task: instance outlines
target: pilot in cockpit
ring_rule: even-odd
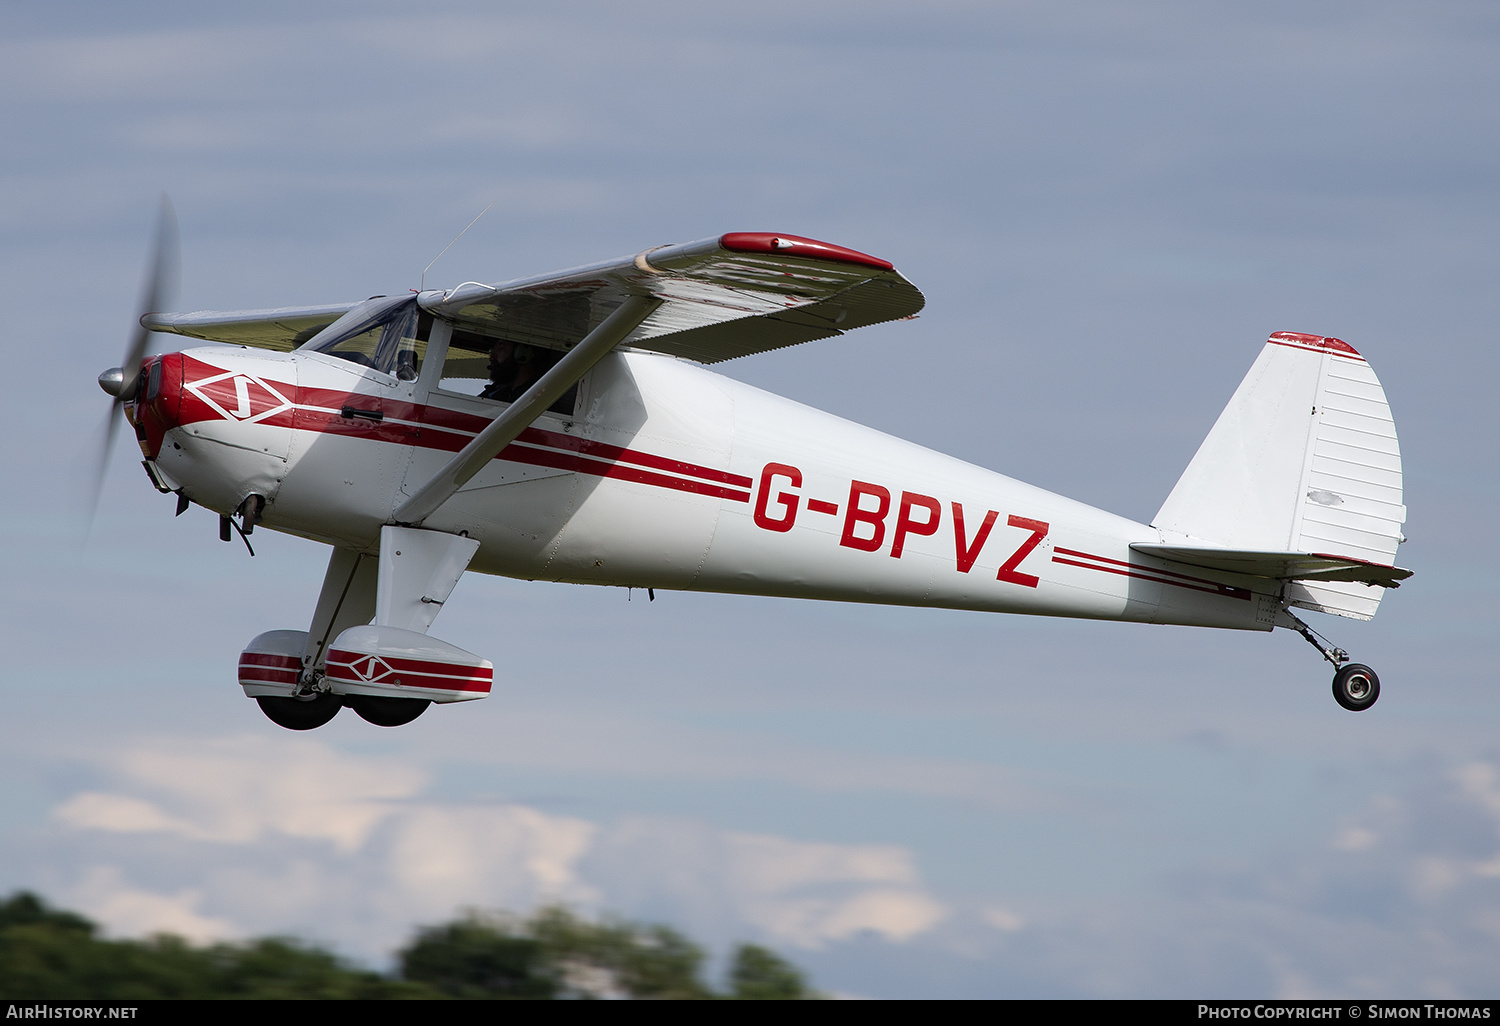
[[[490,382],[480,393],[480,397],[505,402],[514,402],[539,378],[542,368],[538,353],[530,346],[503,339],[497,341],[491,349],[488,366]]]

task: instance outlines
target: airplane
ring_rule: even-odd
[[[715,364],[917,315],[926,300],[886,259],[796,235],[740,231],[496,285],[476,282],[330,305],[224,312],[161,313],[176,234],[165,206],[139,323],[122,364],[99,376],[113,403],[108,440],[121,412],[135,430],[146,473],[157,490],[217,512],[223,541],[263,528],[319,541],[333,550],[309,624],[259,633],[240,655],[238,683],[275,724],[300,731],[325,725],[345,706],[376,726],[408,724],[432,704],[483,699],[493,688],[493,663],[428,633],[463,572],[606,586],[791,597],[1298,633],[1334,665],[1333,696],[1345,710],[1367,710],[1379,698],[1379,676],[1315,632],[1293,609],[1366,620],[1411,571],[1393,565],[1405,518],[1398,442],[1385,393],[1365,357],[1338,337],[1275,331],[1151,523],[1135,522],[746,385],[711,369]],[[216,344],[147,357],[149,332],[174,333]]]

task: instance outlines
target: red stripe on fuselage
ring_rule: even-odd
[[[324,410],[339,410],[346,406],[364,404],[383,413],[386,420],[377,425],[365,420],[366,430],[377,430],[392,419],[425,429],[419,443],[422,447],[458,451],[492,422],[490,418],[431,405],[419,405],[330,390],[309,388],[298,390],[298,404],[300,408],[318,407]],[[517,441],[572,451],[598,459],[632,464],[734,486],[747,491],[753,486],[750,477],[532,426],[524,430]],[[439,433],[439,437],[428,439],[426,429]],[[357,427],[351,433],[361,433]]]
[[[751,494],[722,485],[685,478],[677,478],[630,466],[590,459],[565,452],[514,443],[501,452],[498,458],[514,462],[555,468],[634,482],[748,503]]]
[[[255,423],[266,425],[457,453],[491,422],[489,417],[354,392],[317,388],[296,388],[296,405]],[[499,460],[573,471],[749,503],[751,477],[533,426],[525,429],[518,439],[495,457]],[[184,410],[183,423],[223,419],[204,403],[194,402],[192,411]],[[191,380],[225,375],[226,369],[189,359]],[[349,407],[380,413],[382,420],[343,416],[342,411]],[[290,391],[290,384],[274,382]]]
[[[1056,546],[1052,560],[1056,563],[1104,572],[1203,592],[1219,594],[1234,598],[1249,600],[1252,594],[1249,590],[1226,585],[1164,569],[1159,569]],[[1066,556],[1079,557],[1075,559],[1063,558]],[[1093,563],[1079,562],[1092,559]]]

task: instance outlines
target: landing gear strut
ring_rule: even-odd
[[[1333,698],[1344,709],[1356,712],[1370,708],[1378,699],[1380,691],[1379,677],[1368,665],[1349,662],[1349,654],[1344,650],[1333,646],[1324,638],[1283,606],[1280,612],[1291,623],[1281,622],[1277,625],[1294,629],[1319,651],[1336,669],[1332,684]]]

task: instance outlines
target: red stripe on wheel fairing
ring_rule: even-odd
[[[242,656],[238,669],[238,679],[241,684],[250,683],[263,683],[281,685],[297,685],[301,672],[300,662],[293,660],[291,665],[271,665],[252,662]]]
[[[241,656],[239,662],[240,667],[251,666],[276,667],[301,669],[301,661],[296,657],[278,654],[245,652]]]
[[[334,649],[329,652],[329,663],[337,663],[341,665],[351,665],[360,659],[373,658],[383,662],[394,671],[446,675],[478,680],[493,680],[493,667],[472,664],[413,659],[373,653],[363,653]]]
[[[238,679],[241,684],[270,684],[282,686],[295,686],[300,679],[302,664],[299,658],[282,654],[245,652],[240,655],[238,667]]]
[[[397,678],[389,680],[369,680],[353,675],[341,675],[329,672],[326,679],[335,683],[354,685],[386,685],[433,690],[480,693],[487,694],[491,691],[491,682],[467,681],[443,677],[404,672]]]
[[[263,670],[252,672],[240,672],[238,679],[240,684],[273,684],[283,686],[293,686],[297,684],[299,679],[299,674],[293,671],[277,670]]]
[[[350,684],[397,684],[401,686],[456,691],[488,693],[492,688],[493,671],[491,667],[420,660],[336,650],[330,650],[327,666],[329,679]],[[355,669],[356,664],[372,659],[382,662],[386,669],[374,677],[366,677]]]

